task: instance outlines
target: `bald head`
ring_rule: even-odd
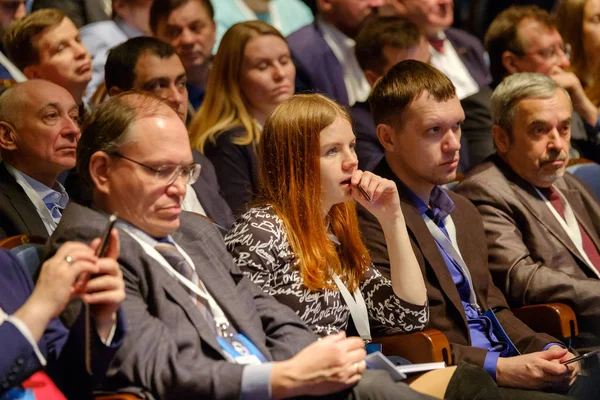
[[[34,80],[16,84],[0,96],[0,153],[4,161],[49,187],[53,187],[59,173],[74,167],[77,142],[80,136],[79,121],[79,110],[72,96],[63,88],[53,83],[40,80]]]

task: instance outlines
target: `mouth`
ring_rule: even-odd
[[[91,69],[91,64],[90,62],[86,62],[77,69],[76,72],[79,74],[83,74],[90,71]]]
[[[454,168],[457,167],[458,163],[458,158],[441,164],[441,166]]]
[[[351,178],[349,178],[345,180],[340,183],[340,185],[345,186],[350,186],[351,184]]]

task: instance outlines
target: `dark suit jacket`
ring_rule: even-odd
[[[571,305],[578,317],[580,331],[578,346],[585,346],[599,342],[600,322],[600,282],[598,272],[587,266],[572,242],[548,208],[537,195],[533,187],[513,172],[499,156],[495,155],[477,167],[455,190],[472,201],[483,218],[489,253],[489,265],[495,282],[504,292],[511,305],[517,306],[550,302],[560,302]],[[565,196],[578,220],[595,244],[596,248],[600,250],[600,205],[583,184],[567,172],[563,178],[559,178],[554,184]]]
[[[59,9],[65,13],[73,22],[76,26],[78,28],[90,23],[110,19],[103,8],[102,1],[94,0],[34,0],[32,4],[32,12],[44,8],[54,8]]]
[[[142,387],[161,399],[207,398],[220,399],[239,398],[243,366],[227,362],[221,353],[212,328],[207,326],[201,313],[191,300],[185,288],[177,281],[126,232],[119,230],[121,251],[119,260],[124,276],[127,297],[122,305],[129,330],[123,346],[117,354],[106,380],[106,388],[114,389],[126,386]],[[234,264],[217,229],[206,219],[190,213],[182,213],[180,228],[172,234],[173,238],[189,255],[194,262],[197,273],[238,332],[244,333],[269,360],[283,360],[289,358],[316,338],[291,310],[264,293],[244,276]],[[50,239],[49,246],[54,249],[67,240],[88,242],[101,234],[107,220],[106,216],[87,208],[72,203],[66,208],[59,225]]]
[[[324,94],[345,106],[349,106],[348,94],[345,86],[342,66],[318,29],[316,22],[301,28],[288,36],[287,40],[296,69],[296,93],[315,92]]]
[[[16,235],[24,234],[39,235],[37,236],[47,237],[48,233],[45,226],[34,205],[20,185],[16,181],[12,175],[8,172],[3,163],[0,163],[0,239]]]
[[[82,313],[70,332],[56,319],[51,320],[37,346],[48,362],[45,371],[66,395],[70,399],[89,398],[94,384],[98,384],[104,376],[111,360],[122,342],[124,334],[122,323],[118,325],[111,347],[104,346],[97,335],[92,334],[92,364],[95,380],[89,377],[85,371],[83,354],[84,326],[84,318]],[[0,398],[8,388],[20,384],[35,372],[43,368],[30,343],[12,323],[2,323],[0,327],[0,340],[2,351],[0,359]],[[2,249],[0,253],[0,306],[6,313],[11,314],[18,310],[27,300],[33,291],[33,282],[25,269],[13,255]]]
[[[192,150],[194,162],[201,165],[201,170],[200,177],[192,186],[196,193],[198,198],[208,217],[212,219],[227,231],[234,222],[234,218],[231,209],[225,200],[224,195],[219,185],[213,164],[206,156],[195,150]]]
[[[450,342],[455,363],[463,361],[482,366],[488,350],[472,347],[467,321],[458,291],[441,254],[433,238],[425,224],[407,189],[391,170],[384,158],[373,173],[395,182],[399,189],[402,211],[404,215],[412,246],[425,278],[430,310],[430,318],[428,327],[442,331]],[[471,274],[478,303],[485,309],[491,308],[495,310],[498,319],[518,350],[522,353],[540,351],[547,344],[558,340],[544,334],[537,334],[512,314],[501,291],[493,284],[491,276],[487,268],[487,248],[483,226],[475,208],[467,199],[450,192],[448,192],[455,205],[452,216],[456,229],[458,245]],[[366,209],[359,209],[359,221],[363,239],[369,250],[374,264],[381,270],[389,272],[389,259],[383,232],[377,220]]]

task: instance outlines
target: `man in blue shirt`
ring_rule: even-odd
[[[465,117],[453,85],[448,78],[432,66],[413,60],[406,60],[396,65],[375,85],[370,101],[379,139],[385,149],[385,157],[375,169],[374,173],[395,181],[399,189],[403,211],[415,253],[422,267],[427,286],[430,308],[430,327],[441,330],[450,341],[455,362],[465,361],[483,367],[500,387],[522,389],[568,391],[580,370],[577,364],[562,365],[561,362],[574,357],[563,345],[548,335],[536,333],[513,315],[499,289],[493,285],[487,266],[487,246],[482,222],[474,206],[462,197],[445,190],[440,186],[455,180],[460,147],[460,125]],[[364,212],[360,212],[361,228],[375,264],[384,271],[389,263],[384,237],[378,224]],[[535,396],[537,392],[519,391],[520,397]]]
[[[51,82],[40,80],[32,80],[11,86],[0,98],[0,155],[2,159],[0,166],[0,238],[21,234],[30,234],[47,237],[54,230],[69,199],[64,187],[57,181],[59,175],[75,166],[77,141],[80,135],[79,122],[79,109],[75,101],[66,89]]]

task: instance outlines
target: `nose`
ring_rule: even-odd
[[[16,10],[14,17],[15,20],[18,20],[22,18],[26,15],[26,10],[25,1],[21,1],[23,2],[20,2]]]
[[[374,8],[381,7],[385,4],[385,0],[370,0],[368,4],[369,7]]]
[[[61,135],[66,138],[73,140],[78,140],[81,134],[80,128],[77,122],[76,122],[69,116],[65,116],[65,120],[63,128],[61,131]]]
[[[178,88],[175,83],[172,83],[169,88],[169,91],[167,95],[167,101],[173,106],[174,106],[177,110],[183,101],[183,95]]]
[[[179,37],[179,41],[181,45],[190,45],[194,43],[194,36],[191,31],[187,28],[184,28],[181,33]]]
[[[285,75],[284,70],[284,66],[277,62],[275,64],[274,62],[273,73],[273,79],[277,81],[281,80],[284,76]]]
[[[449,130],[446,135],[446,138],[442,144],[442,151],[446,153],[459,151],[461,148],[460,139],[461,133],[460,135],[460,130],[456,133],[451,130]]]
[[[570,60],[566,53],[561,49],[557,52],[558,62],[557,64],[560,68],[565,69],[570,67]]]
[[[342,167],[344,171],[352,171],[356,169],[358,165],[358,161],[356,153],[353,151],[348,151],[346,154],[342,164]]]
[[[178,173],[177,177],[173,183],[167,186],[166,191],[167,189],[167,194],[171,195],[184,197],[186,193],[187,187],[187,178],[182,174],[180,169]]]
[[[547,145],[547,149],[551,149],[560,151],[564,149],[565,145],[565,141],[559,132],[555,127],[549,134],[548,137],[549,139]]]
[[[88,53],[86,48],[84,44],[76,41],[74,45],[74,55],[76,59],[79,59],[87,57]]]

